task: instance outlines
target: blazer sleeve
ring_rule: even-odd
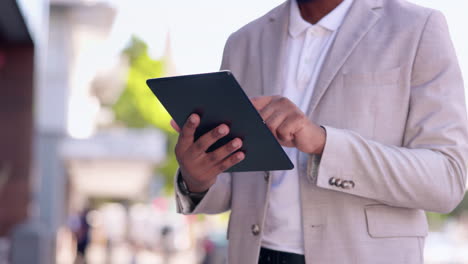
[[[232,177],[231,173],[223,173],[217,176],[217,179],[215,183],[209,190],[198,204],[196,204],[179,190],[177,182],[177,177],[179,177],[179,171],[178,169],[175,179],[175,184],[174,182],[176,196],[177,212],[184,214],[218,214],[230,210],[231,206],[231,185]],[[232,35],[226,43],[224,50],[222,62],[221,66],[221,70],[226,70],[230,69],[229,59],[230,57],[229,53],[231,52],[230,45],[232,41]]]
[[[351,131],[329,127],[325,127],[327,134],[326,145],[320,161],[314,164],[319,167],[308,170],[319,187],[368,198],[392,206],[419,209],[443,213],[447,213],[453,210],[463,198],[466,187],[466,182],[468,147],[467,141],[468,137],[464,89],[462,77],[444,16],[439,11],[433,11],[429,16],[424,27],[414,62],[411,82],[410,105],[402,147],[387,145],[366,139]],[[354,188],[345,189],[334,184],[332,178],[354,182]]]
[[[179,188],[177,182],[177,177],[180,177],[178,170],[175,180],[174,186],[176,196],[177,212],[183,214],[189,215],[196,214],[218,214],[230,210],[231,204],[231,177],[230,173],[223,173],[217,176],[217,179],[215,183],[209,190],[205,195],[201,201],[197,204],[193,201],[187,196],[182,193]]]

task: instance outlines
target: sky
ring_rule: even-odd
[[[139,36],[149,44],[153,57],[160,57],[165,50],[166,38],[170,34],[172,55],[179,74],[183,74],[216,71],[219,67],[224,44],[230,34],[249,22],[265,13],[283,1],[281,0],[237,0],[233,1],[219,0],[200,0],[196,1],[182,0],[178,1],[156,0],[141,0],[127,1],[123,0],[118,5],[120,11],[115,23],[116,38],[123,38],[131,32]]]

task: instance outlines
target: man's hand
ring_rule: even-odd
[[[196,129],[200,123],[200,117],[196,114],[192,114],[181,129],[177,125],[173,120],[171,124],[176,131],[180,133],[175,150],[176,157],[180,166],[180,171],[188,188],[192,192],[203,192],[209,189],[215,183],[217,175],[243,160],[245,156],[244,152],[239,152],[232,155],[231,154],[241,148],[243,141],[237,137],[225,145],[208,154],[206,151],[210,146],[220,139],[229,134],[229,128],[226,124],[222,124],[199,138],[198,140],[194,141],[194,134]]]
[[[253,104],[259,112],[266,124],[282,146],[290,147],[294,147],[305,153],[314,154],[322,154],[325,145],[326,137],[325,130],[311,122],[299,108],[287,98],[279,96],[266,96],[251,99]]]

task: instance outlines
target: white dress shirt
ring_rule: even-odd
[[[287,52],[284,71],[285,76],[284,91],[283,96],[288,98],[294,103],[305,113],[309,105],[317,79],[322,67],[324,60],[347,13],[352,4],[353,0],[345,0],[331,12],[314,25],[307,22],[302,17],[296,0],[291,0],[287,48]],[[294,148],[284,148],[296,168],[290,171],[272,172],[272,183],[270,194],[265,226],[262,241],[262,247],[275,250],[300,254],[304,254],[303,236],[299,182],[297,167],[298,150]]]

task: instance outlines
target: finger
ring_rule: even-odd
[[[292,112],[297,107],[290,100],[285,97],[274,96],[270,103],[260,110],[260,114],[264,120],[266,120],[273,114],[278,111],[285,112],[285,113]]]
[[[207,154],[206,156],[207,158],[207,162],[213,165],[217,164],[225,159],[234,152],[241,148],[243,143],[241,139],[237,138],[232,140],[223,146],[212,152]]]
[[[193,144],[194,140],[194,136],[196,129],[198,126],[200,122],[200,117],[196,114],[191,114],[185,123],[181,130],[176,148],[177,151],[184,151],[190,147]]]
[[[173,119],[171,119],[170,124],[173,129],[177,132],[180,133],[181,131],[181,129]]]
[[[199,157],[202,155],[206,154],[206,152],[210,146],[220,139],[225,136],[229,133],[229,127],[225,124],[221,124],[221,125],[201,136],[188,150],[194,158],[195,157]]]
[[[259,112],[260,116],[261,114],[262,119],[266,121],[267,120],[274,114],[278,111],[282,111],[287,110],[282,108],[281,108],[279,104],[278,105],[276,101],[271,101],[270,103],[261,110]]]
[[[250,99],[255,108],[259,111],[265,107],[267,105],[273,100],[274,96],[263,96],[261,97],[255,97]]]
[[[277,134],[277,130],[280,125],[284,122],[287,117],[287,116],[285,113],[281,112],[274,112],[265,122],[265,123],[276,138],[278,138]]]
[[[281,141],[288,142],[292,142],[297,132],[301,130],[305,125],[302,118],[298,115],[293,115],[291,116],[290,116],[281,123],[276,130],[278,139]]]
[[[245,153],[241,152],[238,152],[230,156],[216,165],[211,172],[217,175],[225,171],[245,159]]]

